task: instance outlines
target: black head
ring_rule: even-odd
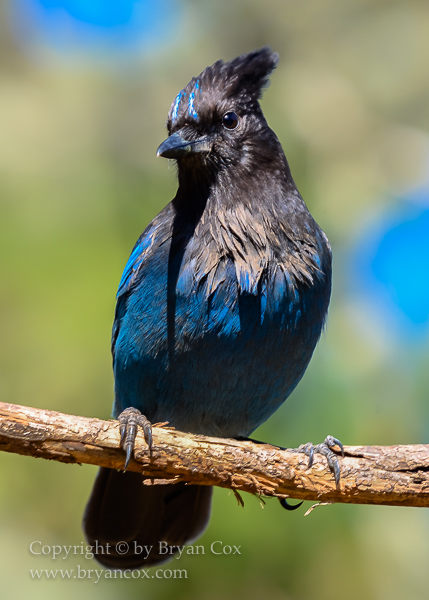
[[[242,55],[227,63],[220,60],[208,67],[197,77],[192,78],[185,88],[179,92],[171,106],[168,117],[167,126],[170,136],[158,149],[158,156],[177,159],[180,167],[186,164],[203,165],[220,168],[228,165],[252,163],[259,158],[261,151],[273,144],[278,152],[278,142],[276,136],[268,127],[264,118],[258,101],[271,73],[277,64],[279,56],[267,47]]]

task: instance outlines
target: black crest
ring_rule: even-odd
[[[278,63],[279,55],[267,47],[262,48],[242,55],[226,63],[220,60],[203,70],[199,76],[192,78],[185,88],[177,95],[171,106],[169,114],[169,122],[174,124],[176,120],[184,117],[189,120],[198,120],[199,115],[198,106],[203,95],[206,103],[215,106],[221,102],[226,102],[233,99],[241,105],[248,108],[257,103],[262,94],[264,86],[266,86],[270,75]]]
[[[246,102],[258,100],[261,97],[263,88],[267,85],[269,77],[276,66],[279,59],[278,54],[271,51],[269,47],[262,48],[240,56],[226,63],[222,61],[218,61],[211,66],[206,68],[200,76],[202,81],[210,82],[213,87],[218,86],[223,88],[225,97],[239,97],[242,101]]]

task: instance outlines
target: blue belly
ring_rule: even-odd
[[[153,422],[167,421],[179,430],[225,437],[247,436],[270,416],[284,401],[297,385],[307,367],[321,332],[329,298],[330,281],[320,280],[292,285],[282,273],[267,273],[260,281],[255,294],[240,292],[233,263],[224,265],[221,280],[212,294],[207,288],[207,281],[195,282],[179,272],[173,290],[168,281],[170,274],[164,265],[168,262],[157,256],[152,265],[149,259],[137,284],[124,299],[118,311],[117,322],[118,331],[114,346],[115,394],[114,416],[129,406],[137,408]]]

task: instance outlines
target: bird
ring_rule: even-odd
[[[203,534],[210,518],[212,487],[185,484],[143,485],[143,476],[125,469],[132,453],[136,429],[141,426],[151,447],[151,423],[164,422],[181,431],[227,438],[246,438],[275,412],[297,386],[308,365],[325,324],[331,292],[332,258],[329,240],[310,213],[295,184],[287,160],[277,136],[268,125],[259,102],[280,57],[268,46],[240,55],[227,63],[219,60],[206,68],[180,91],[171,104],[167,123],[168,137],[158,148],[156,155],[176,161],[178,184],[176,195],[143,231],[132,251],[119,284],[112,336],[112,348],[115,389],[113,416],[119,419],[126,459],[124,472],[106,468],[100,468],[84,515],[83,530],[90,546],[102,549],[95,558],[106,568],[133,569],[158,565]],[[331,448],[341,443],[330,435],[322,445],[305,444],[298,449],[313,459],[314,451],[325,455],[338,481],[338,464]],[[172,550],[166,555],[161,542]]]

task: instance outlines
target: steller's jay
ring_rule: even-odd
[[[114,416],[120,419],[127,465],[133,448],[136,425],[142,425],[150,445],[150,422],[167,422],[178,430],[221,437],[246,437],[274,413],[296,387],[308,365],[324,325],[331,293],[331,250],[326,236],[312,217],[296,187],[280,143],[267,124],[258,101],[279,56],[266,47],[238,57],[229,62],[218,61],[190,81],[172,102],[167,123],[169,137],[159,146],[157,155],[178,161],[178,189],[175,198],[153,219],[136,243],[120,280],[112,339],[115,386]],[[90,544],[109,549],[96,557],[107,568],[129,569],[159,564],[172,556],[159,551],[159,541],[177,547],[196,539],[207,526],[210,514],[212,487],[180,484],[144,486],[141,474],[100,468],[84,517],[84,531]],[[330,448],[340,442],[329,436],[322,445],[299,447],[312,458],[314,450],[325,455],[338,480],[338,464]],[[118,541],[128,542],[128,551],[114,548]],[[147,558],[141,547],[152,547]]]

